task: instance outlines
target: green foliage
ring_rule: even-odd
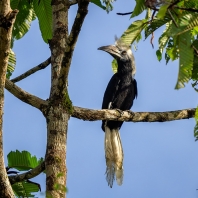
[[[195,118],[196,124],[194,130],[194,135],[196,142],[198,139],[198,108],[197,106],[195,114]]]
[[[135,40],[136,42],[136,38],[137,40],[141,35],[142,30],[147,26],[147,20],[145,19],[141,20],[138,20],[131,24],[128,28],[123,34],[121,37],[121,38],[123,41],[124,42],[128,45],[132,44]]]
[[[48,43],[48,39],[49,41],[52,37],[52,13],[51,0],[34,0],[33,2],[34,10],[39,21],[39,24],[43,40],[47,43]]]
[[[12,185],[13,190],[16,196],[20,198],[23,197],[35,197],[35,195],[31,194],[37,192],[40,190],[38,186],[39,185],[33,184],[35,183],[31,183],[24,181],[22,182],[18,182]]]
[[[165,15],[166,15],[167,9],[169,6],[169,4],[165,4],[161,6],[158,12],[156,17],[159,19],[164,19]]]
[[[145,2],[145,0],[136,0],[136,5],[131,16],[131,18],[132,18],[139,15],[140,14],[146,9]]]
[[[16,9],[20,11],[19,12],[17,15],[14,25],[12,33],[11,44],[11,48],[13,48],[14,42],[16,40],[20,39],[27,33],[30,28],[31,24],[32,21],[36,19],[36,16],[33,8],[33,4],[28,0],[11,0],[10,3],[12,9]],[[15,68],[16,64],[16,57],[14,52],[10,49],[7,72],[6,77],[9,79],[13,72]]]
[[[145,29],[145,39],[152,33],[156,30],[162,26],[166,24],[171,21],[170,15],[166,14],[164,18],[163,19],[159,19],[155,18],[150,24],[149,22]]]
[[[116,73],[117,71],[118,65],[116,60],[115,58],[112,62],[112,67],[113,73]]]
[[[15,68],[16,64],[16,57],[14,52],[10,49],[9,57],[8,61],[8,65],[7,69],[6,78],[8,78],[9,79],[13,72]]]
[[[191,46],[191,36],[190,31],[188,31],[181,35],[179,35],[178,45],[179,49],[179,73],[177,83],[175,88],[178,89],[184,87],[184,83],[186,83],[191,79],[193,64],[193,60],[194,56],[193,53],[193,49]]]
[[[29,152],[25,151],[19,152],[18,150],[14,151],[16,152],[12,151],[7,155],[8,163],[8,167],[10,168],[14,168],[20,171],[23,171],[32,169],[39,165],[39,164],[43,162],[43,158],[39,159],[38,160],[35,156],[31,156],[31,155]],[[40,189],[40,185],[31,181],[27,180],[27,181],[18,182],[12,185],[13,190],[16,196],[19,197],[35,197],[32,193],[38,192]]]
[[[21,38],[27,33],[30,28],[31,22],[36,19],[36,16],[33,8],[33,4],[28,1],[30,0],[11,0],[11,8],[19,10],[19,12],[17,15],[16,20],[14,24],[12,35],[12,40],[13,42],[16,38],[17,40]],[[13,43],[12,41],[12,45],[13,47]]]
[[[108,13],[113,10],[113,5],[112,5],[114,1],[115,0],[103,0],[103,4],[104,2],[105,6],[101,7],[99,3],[99,7],[103,8],[104,7],[107,12]],[[96,3],[96,5],[97,5],[97,4]]]
[[[160,61],[162,58],[165,50],[165,59],[167,64],[171,60],[173,61],[179,59],[179,68],[178,79],[175,88],[178,89],[184,87],[186,83],[192,79],[196,82],[198,81],[198,50],[193,50],[195,47],[193,42],[197,41],[198,33],[198,13],[187,9],[198,9],[198,1],[194,0],[190,1],[181,0],[174,5],[183,9],[177,8],[173,6],[170,10],[169,6],[171,5],[171,1],[167,1],[166,4],[162,4],[159,7],[159,11],[157,11],[155,16],[151,20],[149,10],[151,9],[145,7],[145,0],[136,0],[136,5],[133,11],[132,17],[140,15],[147,8],[147,12],[145,18],[141,20],[134,21],[123,34],[121,37],[123,41],[127,44],[132,44],[136,41],[140,40],[142,32],[145,31],[145,39],[152,34],[151,44],[153,42],[154,34],[156,30],[165,25],[165,29],[159,38],[159,47],[156,52],[157,59]],[[197,86],[198,83],[193,83],[193,87]],[[111,67],[115,67],[114,62]],[[198,46],[195,48],[198,49]]]
[[[21,152],[17,150],[15,151],[16,152],[12,151],[7,155],[8,163],[8,167],[13,168],[14,168],[20,171],[29,170],[33,168],[34,168],[39,165],[42,161],[41,159],[39,160],[35,157],[37,156],[31,156],[30,152],[24,151]]]
[[[103,9],[106,10],[106,7],[102,5],[101,1],[99,0],[91,0],[91,2]]]

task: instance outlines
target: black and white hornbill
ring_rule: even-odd
[[[117,61],[118,66],[117,73],[114,74],[108,84],[103,98],[102,109],[111,109],[128,110],[133,106],[133,101],[137,95],[137,85],[136,80],[132,77],[134,77],[136,71],[134,57],[132,53],[131,48],[125,44],[121,40],[117,40],[115,45],[104,46],[97,49],[107,52],[114,57]],[[102,123],[102,129],[105,133],[105,147],[106,169],[106,180],[111,188],[116,174],[117,185],[122,185],[123,179],[123,159],[124,155],[121,141],[119,131],[123,123],[122,121],[107,121],[103,120]]]

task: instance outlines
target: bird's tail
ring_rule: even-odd
[[[122,145],[120,137],[119,130],[117,129],[110,130],[109,127],[105,126],[105,149],[106,167],[106,179],[108,183],[108,184],[111,188],[113,185],[113,181],[116,174],[116,180],[118,185],[122,185],[123,179],[123,160],[124,156],[123,152]]]

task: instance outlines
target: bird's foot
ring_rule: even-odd
[[[114,109],[120,113],[120,117],[125,113],[123,111],[119,109]]]
[[[128,112],[132,117],[136,114],[134,112],[130,110],[126,110],[126,112]]]

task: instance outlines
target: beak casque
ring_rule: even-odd
[[[98,50],[100,50],[104,51],[108,53],[116,59],[121,58],[119,49],[114,45],[109,45],[107,46],[103,46],[98,48]]]

